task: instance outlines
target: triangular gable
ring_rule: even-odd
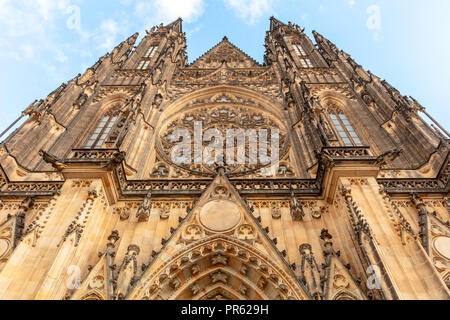
[[[190,68],[211,69],[218,69],[225,61],[229,68],[254,68],[261,67],[257,62],[233,44],[225,37],[222,41],[196,60],[191,64]]]
[[[108,279],[108,265],[107,256],[108,255],[104,254],[99,261],[86,278],[81,285],[79,289],[75,292],[71,298],[71,300],[106,300],[110,299],[110,295],[108,292],[108,282],[112,279]]]
[[[334,253],[327,257],[326,272],[326,279],[324,291],[324,298],[327,300],[367,300],[366,296],[349,271],[349,269],[345,266],[337,255]]]
[[[333,247],[332,238],[327,229],[323,229],[321,233],[321,238],[324,242],[324,253],[326,258],[326,262],[323,266],[324,273],[323,284],[323,299],[328,300],[366,300],[368,299],[358,282],[357,282],[349,271],[350,267],[349,265],[345,266],[340,259],[340,251],[336,252]]]
[[[119,239],[119,235],[117,231],[113,231],[108,238],[108,243],[106,252],[101,256],[99,262],[92,268],[87,276],[78,288],[77,287],[69,299],[74,300],[109,300],[113,299],[114,290],[113,285],[115,278],[113,273],[115,253],[114,250],[115,244]]]
[[[257,220],[253,216],[245,201],[241,197],[224,174],[220,173],[204,193],[188,215],[174,232],[169,240],[165,241],[160,253],[154,259],[135,288],[127,298],[133,300],[145,299],[152,300],[169,300],[212,299],[215,292],[222,292],[221,296],[226,293],[224,298],[237,299],[287,299],[298,300],[309,299],[304,288],[300,283],[292,270],[276,247],[275,241],[270,239]]]

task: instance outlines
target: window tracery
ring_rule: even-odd
[[[332,103],[328,103],[327,108],[327,115],[321,114],[321,121],[323,125],[325,131],[330,141],[336,146],[364,146],[356,131],[346,115],[339,107]]]
[[[149,66],[152,59],[155,55],[158,48],[158,46],[156,45],[151,45],[140,61],[137,67],[138,70],[144,70],[148,69]]]
[[[85,149],[102,149],[106,144],[106,147],[110,147],[113,145],[119,134],[119,130],[123,125],[126,120],[126,117],[120,115],[120,106],[115,106],[107,113],[103,116],[97,125],[87,141],[84,146]]]
[[[298,57],[300,57],[300,59],[301,67],[306,68],[314,68],[314,66],[311,60],[308,55],[304,49],[300,44],[297,43],[292,45],[295,52]]]
[[[157,147],[160,157],[166,162],[196,174],[214,175],[218,166],[223,166],[228,173],[235,175],[246,175],[254,173],[267,166],[253,159],[252,148],[256,148],[258,152],[262,149],[266,149],[268,158],[272,155],[271,136],[276,128],[279,134],[280,159],[285,159],[288,149],[288,137],[283,125],[274,117],[258,108],[253,108],[250,104],[243,102],[238,104],[233,102],[230,98],[224,95],[219,95],[210,103],[204,104],[196,103],[188,111],[181,113],[167,122],[160,131]],[[217,143],[223,146],[222,162],[218,161],[210,163],[198,159],[199,154],[203,154],[212,141],[217,142],[216,136],[210,141],[203,136],[208,141],[203,141],[200,153],[194,152],[196,147],[195,140],[195,129],[200,124],[202,135],[213,129],[223,138]],[[175,147],[184,145],[193,152],[183,161],[175,163],[171,157]],[[281,162],[275,176],[290,177],[294,175],[293,170],[289,164]],[[193,137],[186,141],[177,134],[178,130],[185,130]],[[231,129],[235,132],[244,133],[244,138],[239,135],[230,137],[235,142],[229,145],[228,140]],[[267,131],[267,141],[259,140],[261,130]],[[242,149],[245,160],[245,164],[240,163],[239,153]],[[234,155],[234,161],[229,161],[229,153]],[[256,141],[256,147],[251,143]],[[156,164],[154,170],[158,171]]]

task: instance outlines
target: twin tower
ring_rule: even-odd
[[[136,47],[137,33],[100,58],[94,66],[27,108],[19,119],[23,124],[0,143],[0,299],[146,300],[277,299],[285,300],[446,299],[450,298],[450,192],[449,135],[414,98],[404,96],[388,83],[369,72],[324,37],[314,31],[315,44],[300,27],[271,19],[265,43],[266,53],[262,65],[225,39],[189,65],[181,19],[149,30]],[[229,130],[252,132],[278,132],[279,138],[277,160],[267,176],[267,163],[197,161],[194,151],[187,161],[173,161],[173,152],[182,144],[205,151],[209,146],[182,139],[175,132],[193,133],[199,123],[203,134],[210,132],[208,143],[224,144],[215,138]],[[230,149],[248,158],[252,150],[250,133]],[[431,118],[429,122],[422,120],[421,113]]]

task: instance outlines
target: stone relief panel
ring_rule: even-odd
[[[167,121],[160,131],[157,147],[159,155],[164,162],[175,166],[183,171],[202,176],[214,176],[219,164],[224,166],[228,174],[241,175],[254,173],[266,166],[252,156],[253,153],[258,158],[258,150],[250,148],[257,148],[259,142],[264,141],[268,157],[271,151],[270,147],[271,135],[276,129],[279,133],[280,158],[284,159],[289,149],[288,136],[283,124],[271,115],[244,103],[238,105],[233,103],[231,98],[224,95],[215,98],[213,103],[205,105],[201,104],[179,114]],[[214,139],[221,151],[221,155],[209,153],[213,158],[204,160],[205,149],[210,147],[211,143],[204,143],[202,138],[213,130],[215,131]],[[168,167],[164,163],[156,162],[152,175],[156,177],[169,177],[171,173]],[[278,175],[287,177],[295,175],[287,160],[280,164]],[[185,149],[188,154],[182,154],[187,158],[180,158],[174,163],[173,155],[180,149],[180,143],[186,143]],[[233,145],[229,146],[226,141],[231,129],[236,134],[241,133],[245,140],[240,140],[237,136],[233,136]],[[179,132],[187,133],[190,140],[184,141],[184,137],[180,137]],[[195,137],[200,138],[201,147],[196,144]],[[244,154],[242,160],[237,157],[243,149]],[[233,155],[230,163],[228,153]],[[265,136],[261,138],[261,132],[266,132]]]

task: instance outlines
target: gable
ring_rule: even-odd
[[[254,300],[304,300],[310,298],[290,267],[276,247],[276,240],[270,239],[243,199],[222,172],[216,178],[199,200],[168,241],[164,241],[163,247],[145,272],[139,283],[128,297],[132,300],[195,300],[219,296],[243,300],[247,299]]]
[[[261,67],[257,62],[234,45],[225,37],[222,41],[199,58],[193,62],[190,68],[213,69],[218,69],[225,61],[229,68],[254,68]]]

